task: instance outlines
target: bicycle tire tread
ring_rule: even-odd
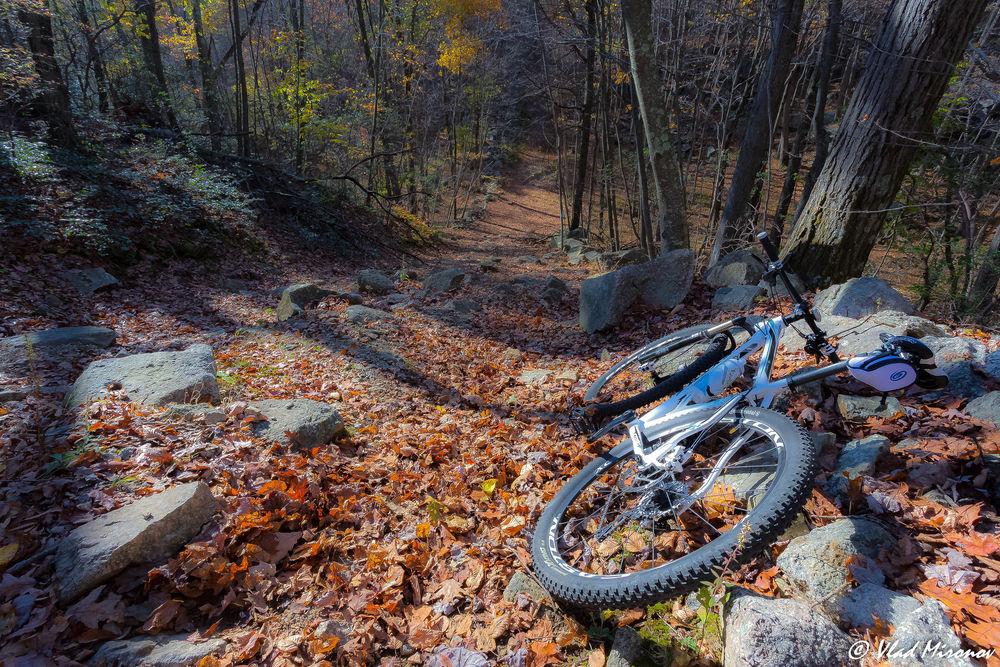
[[[716,556],[702,559],[677,572],[665,572],[656,579],[627,583],[616,589],[599,589],[565,585],[538,567],[534,568],[542,584],[556,599],[591,610],[645,606],[688,593],[699,588],[702,582],[714,579],[714,570],[724,564],[728,554],[722,552]],[[786,417],[805,445],[801,450],[803,460],[790,474],[787,485],[781,491],[775,508],[764,517],[766,525],[756,527],[752,525],[748,530],[744,547],[733,561],[739,564],[746,563],[760,553],[791,525],[812,490],[817,467],[815,450],[809,435],[802,425]]]

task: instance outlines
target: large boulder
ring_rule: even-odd
[[[565,249],[564,244],[566,240],[586,240],[587,234],[585,229],[578,227],[553,234],[550,240],[550,249],[554,250]]]
[[[946,389],[950,393],[969,398],[976,398],[984,395],[986,391],[983,379],[977,371],[982,370],[987,373],[990,368],[996,370],[995,362],[991,364],[993,355],[987,355],[986,346],[975,339],[959,337],[944,336],[924,338],[922,341],[934,352],[936,365],[949,377],[949,383]]]
[[[0,339],[0,372],[23,373],[30,369],[32,360],[62,359],[73,354],[91,349],[101,349],[109,347],[115,342],[116,333],[108,328],[89,326],[66,327],[32,332]]]
[[[875,583],[865,582],[838,601],[838,615],[842,622],[849,627],[874,626],[877,620],[884,624],[899,627],[909,615],[921,606],[919,601],[909,596],[895,592]]]
[[[851,556],[862,555],[871,558],[877,557],[881,549],[890,550],[896,541],[885,529],[873,522],[854,518],[839,520],[826,526],[815,529],[806,535],[793,539],[777,559],[776,563],[790,582],[805,598],[821,605],[831,616],[837,613],[838,601],[850,591],[850,576],[846,563]]]
[[[620,323],[624,313],[636,300],[640,293],[640,287],[624,269],[607,273],[596,277],[583,280],[581,284],[579,321],[582,328],[589,334],[613,327]]]
[[[304,449],[326,444],[345,433],[346,428],[342,419],[337,410],[328,404],[306,399],[265,399],[249,404],[267,417],[267,421],[255,422],[251,427],[255,436],[271,441],[278,441],[284,444],[292,444],[296,447]]]
[[[724,649],[723,664],[727,667],[771,667],[778,665],[785,667],[838,667],[849,663],[848,652],[853,641],[829,620],[811,606],[796,600],[765,597],[737,587],[733,592],[723,611],[723,639]]]
[[[119,284],[118,280],[102,268],[90,268],[92,269],[74,270],[66,271],[64,276],[76,289],[85,294],[89,294],[114,285]]]
[[[347,308],[344,313],[344,318],[348,321],[357,324],[364,324],[368,322],[391,320],[393,316],[389,312],[361,305],[352,305]]]
[[[911,315],[916,311],[913,305],[901,294],[881,279],[872,277],[852,278],[843,284],[832,286],[818,293],[814,303],[815,307],[825,315],[836,315],[845,317],[858,318],[886,310],[892,310]]]
[[[836,339],[839,354],[844,358],[877,350],[882,346],[880,335],[884,333],[894,336],[908,336],[920,339],[931,337],[947,336],[947,330],[930,320],[896,311],[887,310],[870,315],[862,319],[858,319],[834,315],[824,315],[819,325],[831,339]],[[782,338],[782,343],[788,351],[798,351],[804,348],[805,340],[795,329],[789,327]],[[797,325],[800,330],[806,330],[801,325]]]
[[[284,289],[276,313],[279,321],[284,321],[304,314],[306,306],[332,293],[313,284],[297,284]]]
[[[172,555],[196,535],[218,509],[217,502],[204,482],[193,482],[172,487],[159,493],[146,496],[124,507],[112,511],[76,528],[66,536],[58,546],[55,570],[59,598],[62,603],[70,602],[134,564],[149,561],[161,561]]]
[[[88,366],[75,382],[66,402],[71,406],[80,406],[88,401],[109,395],[108,386],[120,387],[131,401],[151,405],[205,401],[215,403],[219,398],[219,390],[216,377],[216,367],[211,347],[204,344],[195,344],[180,352],[157,352],[95,361]]]
[[[712,307],[726,312],[735,311],[746,311],[752,307],[756,298],[764,290],[758,285],[735,285],[735,286],[719,288],[713,296]]]
[[[972,400],[966,405],[964,409],[967,414],[974,418],[993,423],[995,425],[1000,426],[1000,391],[992,391]]]
[[[655,308],[670,309],[681,303],[689,292],[694,275],[695,265],[695,256],[692,251],[683,249],[670,252],[651,261],[625,267],[621,270],[631,277],[640,290],[639,298],[642,302]]]
[[[456,268],[449,268],[432,273],[424,280],[423,287],[428,294],[455,290],[463,284],[465,277],[465,273],[462,269]]]
[[[917,609],[904,618],[897,627],[891,638],[900,651],[888,659],[890,667],[911,667],[915,666],[938,667],[973,667],[974,663],[968,657],[961,655],[963,648],[960,640],[953,631],[948,617],[939,601],[929,598]]]
[[[637,248],[608,252],[601,254],[598,259],[598,263],[602,270],[615,270],[624,266],[643,263],[649,260],[649,256],[644,250]]]
[[[198,664],[205,657],[214,654],[221,654],[227,650],[228,642],[219,638],[213,638],[201,642],[189,641],[187,633],[169,635],[143,636],[130,639],[109,641],[103,644],[88,663],[92,667],[182,667]]]
[[[389,276],[380,271],[373,269],[365,269],[358,272],[356,280],[359,293],[366,294],[371,294],[380,295],[390,293],[394,288],[394,282]]]
[[[653,307],[666,309],[672,308],[682,302],[690,288],[694,272],[694,253],[689,250],[677,250],[645,263],[625,267],[582,282],[580,298],[580,324],[589,334],[618,325],[624,313],[637,299]]]
[[[851,441],[844,445],[836,466],[829,479],[828,484],[829,491],[835,495],[845,494],[849,486],[849,481],[865,475],[871,475],[879,458],[890,450],[890,442],[886,437],[879,435],[874,435],[861,439]]]
[[[723,287],[739,285],[756,285],[762,278],[765,268],[764,263],[748,250],[737,250],[726,255],[706,271],[704,278],[707,283],[714,287]]]

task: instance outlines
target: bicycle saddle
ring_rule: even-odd
[[[852,376],[882,392],[886,392],[905,388],[915,383],[921,388],[934,389],[948,385],[948,377],[935,366],[933,351],[915,338],[904,336],[893,336],[883,333],[880,337],[884,345],[880,350],[868,354],[852,357],[848,363],[848,370]]]

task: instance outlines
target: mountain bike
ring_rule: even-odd
[[[557,598],[584,608],[600,609],[644,606],[694,590],[728,559],[745,564],[787,529],[808,499],[817,470],[813,441],[802,425],[769,408],[776,395],[846,371],[884,394],[916,384],[927,389],[947,385],[947,378],[935,365],[932,351],[914,338],[884,336],[882,349],[841,361],[819,325],[819,317],[793,286],[766,234],[757,236],[768,258],[766,280],[781,279],[795,306],[790,314],[757,320],[741,317],[672,334],[648,344],[612,366],[586,391],[584,407],[574,414],[574,425],[591,443],[622,426],[628,438],[589,463],[554,496],[540,518],[532,539],[532,564],[541,583]],[[771,376],[778,345],[786,328],[802,321],[810,328],[804,348],[826,366],[804,369],[773,380]],[[635,411],[662,399],[667,399],[640,415]],[[675,363],[677,353],[689,354],[683,363]],[[746,371],[755,354],[756,371]]]

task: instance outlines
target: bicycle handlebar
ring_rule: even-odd
[[[761,232],[756,236],[770,262],[768,270],[777,274],[781,279],[786,288],[789,295],[798,306],[802,313],[802,317],[814,334],[822,342],[826,343],[825,334],[818,326],[810,306],[793,285],[780,260],[777,249],[769,238],[766,232]],[[826,355],[832,362],[839,362],[839,356],[834,352]]]

